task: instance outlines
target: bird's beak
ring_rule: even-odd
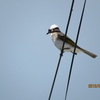
[[[50,33],[48,32],[45,34],[48,35]]]
[[[45,34],[48,35],[50,33],[48,32]]]
[[[48,31],[46,34],[47,35],[51,33],[51,30],[49,28]]]

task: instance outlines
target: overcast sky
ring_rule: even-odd
[[[46,35],[49,28],[52,24],[57,24],[62,32],[65,33],[68,17],[72,0],[0,0],[0,100],[48,100],[48,98],[52,83],[57,64],[59,57],[60,51],[56,48],[51,40],[50,35]],[[78,41],[78,45],[87,50],[97,54],[97,58],[94,59],[83,53],[78,54],[75,58],[72,71],[67,100],[100,100],[100,88],[88,88],[88,84],[100,84],[100,27],[100,0],[87,0],[86,7],[84,14],[82,25]],[[72,57],[72,53],[64,53],[64,54],[61,60],[60,66],[57,77],[51,100],[64,100],[65,91]],[[68,32],[68,36],[75,41],[82,9],[83,4],[84,0],[75,0],[74,7],[69,28]]]

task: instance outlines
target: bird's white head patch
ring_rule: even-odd
[[[50,29],[60,28],[56,25],[54,24],[50,26]]]

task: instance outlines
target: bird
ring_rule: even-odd
[[[64,41],[64,37],[65,37],[65,41],[64,48],[63,47],[63,52],[70,52],[74,53],[74,49],[75,45],[76,45],[75,55],[76,54],[80,52],[82,52],[88,55],[93,58],[96,58],[98,56],[96,54],[92,53],[89,51],[88,51],[75,44],[75,42],[67,36],[66,37],[65,36],[65,34],[60,31],[59,27],[55,24],[54,24],[49,27],[51,28],[49,28],[47,33],[45,34],[49,35],[47,34],[51,34],[51,38],[55,46],[61,51],[62,50],[62,46]]]

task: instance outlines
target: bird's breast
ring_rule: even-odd
[[[51,33],[51,37],[53,42],[54,42],[54,44],[60,51],[62,49],[63,41],[58,38],[58,34],[55,32],[56,33]],[[68,48],[72,46],[68,44],[66,42],[64,48]]]
[[[51,37],[53,42],[56,41],[57,37],[58,37],[56,31],[55,33],[51,33]]]

